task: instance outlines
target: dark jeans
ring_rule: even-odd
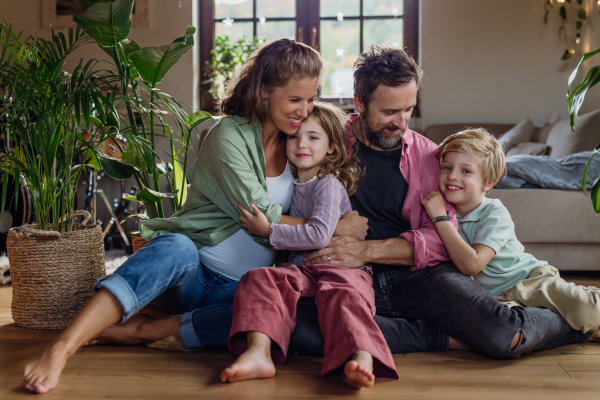
[[[374,267],[374,284],[377,312],[376,321],[380,327],[393,353],[421,351],[447,350],[447,334],[468,344],[480,352],[499,358],[507,358],[534,351],[547,349],[587,340],[593,333],[584,334],[575,330],[558,314],[546,309],[514,307],[510,308],[498,302],[473,279],[461,273],[449,262],[411,273],[408,267]],[[322,340],[318,326],[313,323],[317,316],[308,301],[299,303],[297,327],[292,339],[291,351],[312,355],[322,354]],[[510,350],[512,340],[520,330],[523,334],[522,344],[516,349]]]

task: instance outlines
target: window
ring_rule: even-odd
[[[293,38],[308,44],[320,51],[324,60],[328,73],[323,82],[321,96],[326,97],[344,98],[353,96],[352,81],[352,66],[358,55],[373,44],[383,44],[403,47],[418,60],[418,0],[201,0],[201,66],[211,58],[210,51],[214,46],[216,36],[229,36],[232,40],[244,36],[249,39],[255,36],[261,39],[272,40],[284,37]],[[203,108],[208,108],[207,103],[203,101]]]

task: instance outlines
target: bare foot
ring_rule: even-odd
[[[85,343],[85,346],[89,346],[105,344],[126,345],[132,345],[155,342],[170,336],[180,337],[179,321],[179,317],[173,317],[155,320],[148,316],[142,314],[130,318],[135,320],[129,323],[129,320],[122,325],[115,325],[106,329],[93,339]]]
[[[27,390],[40,394],[45,393],[53,389],[57,386],[60,375],[64,367],[69,354],[65,345],[61,343],[52,343],[49,347],[45,349],[41,356],[27,365],[24,370],[22,376],[22,380],[24,385]]]
[[[595,331],[588,341],[589,342],[600,342],[600,329],[599,329]]]
[[[473,351],[473,348],[472,348],[468,345],[452,337],[449,337],[449,345],[448,349],[451,350],[456,350]]]
[[[270,349],[271,341],[269,337],[259,332],[248,332],[248,349],[230,366],[221,373],[220,378],[222,382],[233,382],[243,380],[267,378],[273,377],[276,371],[275,366],[271,358]]]
[[[373,358],[371,354],[361,350],[356,352],[351,361],[347,362],[344,368],[344,372],[347,378],[346,383],[350,386],[358,389],[372,387],[374,383],[375,377],[373,373]]]

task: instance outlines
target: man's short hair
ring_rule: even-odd
[[[366,108],[373,99],[374,93],[380,84],[392,87],[396,87],[408,84],[414,81],[419,89],[423,76],[423,72],[421,68],[414,59],[407,54],[403,49],[393,47],[372,45],[368,51],[360,55],[354,64],[354,91],[360,101],[364,103]]]
[[[475,158],[479,161],[479,165],[484,184],[493,183],[492,187],[498,182],[506,170],[505,156],[502,147],[494,136],[482,128],[469,128],[455,134],[448,136],[439,146],[435,154],[441,164],[445,155],[450,152],[457,152],[469,155]]]

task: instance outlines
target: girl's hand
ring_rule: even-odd
[[[432,219],[439,216],[443,216],[447,215],[445,205],[444,199],[440,192],[436,191],[433,191],[420,201],[425,209],[430,219]]]
[[[251,213],[239,204],[236,205],[242,214],[238,217],[243,227],[251,233],[255,235],[268,238],[272,232],[270,225],[270,223],[262,212],[258,209],[256,205],[252,204],[251,207],[254,214]]]

